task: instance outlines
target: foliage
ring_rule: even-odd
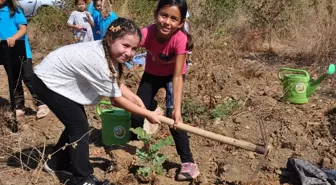
[[[290,18],[287,10],[286,12],[285,10],[292,8],[293,0],[285,0],[269,1],[263,0],[259,1],[249,0],[244,0],[243,2],[243,6],[246,11],[252,16],[252,18],[250,22],[253,26],[258,27],[264,28],[270,26],[268,25],[274,26],[278,25],[279,26],[284,23],[288,22]]]
[[[155,11],[157,1],[153,0],[129,0],[128,5],[128,7],[131,19],[133,19],[139,26],[143,27],[153,23],[154,21],[154,9]]]
[[[33,51],[37,50],[42,53],[49,52],[63,45],[73,43],[72,31],[67,27],[66,23],[69,17],[71,12],[75,10],[73,1],[66,0],[64,8],[60,8],[45,6],[38,8],[36,16],[32,17],[30,21],[28,26],[29,32],[29,38]]]
[[[228,114],[229,115],[235,110],[240,107],[240,103],[241,102],[230,99],[226,99],[223,103],[219,104],[216,105],[214,109],[211,110],[211,114],[212,118],[219,118],[223,120],[227,118]]]
[[[160,153],[159,154],[160,149],[166,146],[170,146],[174,144],[174,140],[173,140],[172,136],[170,136],[165,139],[159,139],[157,142],[153,137],[153,136],[146,133],[142,128],[139,127],[135,129],[131,128],[130,131],[131,131],[135,134],[136,134],[138,139],[144,142],[145,146],[143,148],[139,149],[136,150],[137,159],[137,163],[140,164],[141,167],[137,170],[137,174],[147,179],[151,177],[153,175],[159,175],[165,172],[165,171],[162,165],[166,160],[167,156]]]
[[[207,109],[204,105],[198,104],[192,99],[190,98],[186,98],[182,105],[182,114],[185,120],[183,121],[188,122],[193,122],[193,118],[196,116],[198,117],[202,115],[206,115],[208,114]]]

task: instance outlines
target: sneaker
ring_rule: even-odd
[[[71,171],[68,169],[61,170],[57,170],[50,168],[50,166],[46,163],[48,162],[45,162],[43,167],[44,171],[48,172],[49,173],[61,173],[71,176],[73,175]]]
[[[86,178],[86,179],[81,182],[74,184],[77,185],[111,185],[108,181],[104,180],[106,181],[100,182],[94,175],[90,175],[90,176]]]
[[[200,176],[200,172],[198,168],[197,164],[189,162],[187,163],[182,163],[180,172],[179,173],[177,176],[177,180],[180,181],[185,181],[195,179],[199,174]]]

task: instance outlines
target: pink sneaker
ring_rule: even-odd
[[[188,162],[189,163],[182,163],[180,172],[179,173],[177,176],[177,180],[179,181],[183,181],[195,179],[199,174],[200,176],[200,172],[198,168],[197,164]]]

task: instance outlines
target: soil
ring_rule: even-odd
[[[277,78],[277,72],[280,67],[291,63],[275,57],[266,57],[256,54],[250,54],[236,57],[224,65],[213,66],[211,78],[218,85],[210,90],[215,100],[227,97],[242,101],[243,106],[229,115],[226,120],[214,119],[200,119],[196,116],[190,124],[212,132],[257,144],[263,144],[263,134],[273,147],[257,175],[252,176],[263,156],[255,153],[190,134],[191,149],[195,160],[201,172],[201,176],[193,182],[175,182],[174,177],[178,171],[180,161],[174,147],[165,147],[162,152],[168,155],[170,159],[163,165],[167,172],[149,184],[175,185],[200,184],[265,184],[269,185],[284,184],[299,184],[299,182],[291,179],[286,168],[286,162],[291,157],[299,157],[325,168],[336,168],[335,138],[336,132],[335,111],[334,107],[336,95],[334,91],[335,86],[332,79],[325,80],[318,91],[309,99],[309,103],[302,105],[296,105],[281,101],[282,91],[282,86]],[[52,175],[43,171],[41,167],[42,163],[41,156],[49,152],[62,132],[63,126],[57,118],[51,113],[43,119],[36,120],[35,109],[31,100],[29,92],[26,91],[27,107],[31,109],[28,115],[18,119],[19,131],[13,134],[8,127],[1,126],[0,159],[0,185],[19,185],[34,184],[38,185],[66,183],[69,178],[60,174]],[[136,179],[133,164],[135,156],[135,149],[139,146],[139,142],[132,142],[125,146],[103,146],[101,139],[101,122],[93,106],[87,106],[86,109],[91,128],[90,137],[90,158],[94,168],[94,174],[100,179],[107,179],[113,184],[139,184],[140,182]],[[205,104],[211,103],[211,98],[205,96],[203,87],[194,87],[198,79],[194,74],[200,67],[196,60],[190,70],[190,78],[187,78],[185,89],[185,98],[190,97]],[[2,67],[0,73],[0,90],[2,110],[3,124],[8,123],[5,114],[7,110],[9,98],[6,75]],[[167,127],[163,126],[157,136],[166,136],[170,134]],[[200,77],[207,84],[206,76]],[[260,130],[260,125],[264,125],[265,129]]]

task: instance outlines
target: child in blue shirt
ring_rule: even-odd
[[[100,25],[101,15],[100,11],[102,10],[102,1],[100,0],[94,0],[93,3],[93,7],[94,7],[91,14],[93,18],[94,22],[93,32],[94,38],[94,40],[101,40],[102,38],[102,37],[100,33]]]
[[[118,19],[118,17],[115,12],[114,13],[111,9],[111,7],[105,7],[102,0],[93,0],[89,5],[88,10],[92,16],[94,21],[94,25],[93,30],[94,40],[98,40],[102,39],[106,31],[109,26],[114,20]],[[91,3],[93,6],[93,8],[91,8]]]
[[[105,34],[107,29],[111,23],[117,19],[118,19],[118,17],[116,13],[112,11],[110,11],[110,12],[106,14],[102,12],[101,16],[100,25],[99,31],[100,30],[101,37],[104,37]]]
[[[12,48],[15,44],[16,40],[24,40],[25,42],[26,54],[25,58],[18,56],[15,58],[11,58],[13,81],[15,88],[14,96],[16,107],[15,106],[17,116],[22,116],[25,114],[24,110],[25,106],[24,97],[24,93],[22,85],[22,79],[33,97],[36,101],[37,111],[37,118],[41,118],[45,116],[49,113],[49,109],[36,95],[32,87],[32,80],[34,73],[32,69],[32,55],[28,39],[26,34],[27,30],[27,21],[24,15],[22,10],[18,8],[17,1],[13,0],[0,0],[0,40],[7,40],[8,46]],[[8,66],[6,64],[4,65],[7,75],[8,73]],[[4,60],[3,56],[0,60]]]

